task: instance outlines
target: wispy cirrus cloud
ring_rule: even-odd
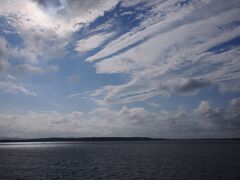
[[[100,33],[98,34],[92,35],[89,37],[79,40],[77,43],[75,50],[81,54],[83,54],[90,51],[94,50],[94,49],[99,47],[110,38],[113,37],[114,33],[106,33],[104,34]]]
[[[223,45],[239,37],[240,27],[239,10],[238,1],[233,0],[228,2],[222,1],[212,1],[166,1],[168,2],[155,1],[148,4],[151,10],[146,15],[139,25],[112,41],[94,55],[87,58],[87,61],[94,63],[98,73],[106,73],[110,74],[119,73],[123,73],[128,74],[131,78],[127,83],[120,85],[103,87],[98,91],[91,93],[93,96],[97,94],[99,101],[107,103],[114,103],[142,101],[155,96],[167,96],[175,93],[190,94],[195,94],[203,87],[211,86],[223,87],[222,82],[224,77],[228,83],[237,79],[239,68],[238,64],[239,58],[239,44],[235,44],[230,48]],[[223,46],[221,51],[217,46]],[[219,50],[219,52],[214,51],[214,48]]]
[[[38,95],[36,93],[29,90],[24,87],[23,85],[14,83],[15,82],[1,82],[0,80],[0,90],[2,90],[6,92],[17,94],[17,93],[21,93],[27,95],[34,96]]]

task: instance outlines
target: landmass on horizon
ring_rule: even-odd
[[[9,142],[70,142],[89,141],[160,141],[165,140],[163,141],[172,140],[225,140],[236,141],[240,141],[240,138],[207,138],[201,139],[203,138],[193,139],[171,139],[159,138],[141,137],[81,137],[71,138],[52,137],[50,138],[43,138],[25,139],[16,138],[6,139],[0,139],[0,143]]]

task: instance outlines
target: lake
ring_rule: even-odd
[[[85,179],[91,179],[95,180],[104,179],[124,179],[128,180],[135,179],[151,179],[170,180],[174,179],[181,180],[198,180],[202,179],[217,180],[240,180],[240,141],[235,141],[213,140],[209,141],[199,140],[173,140],[169,141],[128,141],[98,142],[37,142],[33,143],[29,142],[21,143],[0,143],[0,180],[23,179],[68,179],[72,180]]]

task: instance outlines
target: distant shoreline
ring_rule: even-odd
[[[197,140],[195,141],[204,140],[212,141],[215,140],[219,140],[236,141],[240,141],[240,138],[212,138],[206,139],[208,138],[200,139],[171,139],[157,138],[139,137],[91,137],[73,138],[63,138],[53,137],[51,138],[44,138],[26,139],[0,139],[0,143],[15,142],[72,142],[91,141],[164,141],[179,140],[183,141],[190,140]]]

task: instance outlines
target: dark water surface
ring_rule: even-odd
[[[57,143],[10,143],[0,144],[0,179],[6,180],[17,179],[82,179],[124,179],[128,180],[133,179],[154,179],[167,180],[172,179],[183,180],[187,179],[192,180],[204,179],[215,180],[240,180],[240,142],[226,141],[141,141],[139,142],[79,142],[71,143],[67,142]]]

